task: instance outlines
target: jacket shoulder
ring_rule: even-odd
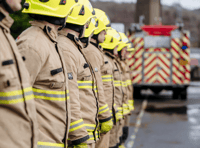
[[[30,27],[24,31],[17,37],[16,41],[19,51],[22,52],[26,50],[26,51],[30,50],[34,50],[40,57],[40,58],[44,58],[48,56],[48,54],[49,50],[48,50],[51,45],[50,43],[51,43],[50,39],[49,39],[41,28],[33,26]]]
[[[66,37],[62,35],[59,35],[58,39],[58,43],[59,47],[62,51],[65,58],[68,57],[69,57],[74,60],[75,63],[76,61],[77,65],[80,61],[80,56],[82,56],[82,55],[79,50],[77,46],[69,39]]]

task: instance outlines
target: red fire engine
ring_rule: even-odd
[[[130,55],[128,62],[130,68],[132,72],[132,81],[134,88],[134,97],[140,97],[142,89],[151,89],[154,93],[158,93],[164,90],[173,90],[173,99],[181,98],[183,100],[187,100],[187,88],[190,83],[190,32],[182,29],[182,27],[175,26],[159,25],[145,25],[141,27],[141,30],[135,32],[128,35],[129,38],[132,42],[135,48],[135,49]]]

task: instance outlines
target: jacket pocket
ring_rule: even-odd
[[[80,80],[87,81],[91,81],[92,79],[92,77],[90,69],[88,64],[86,63],[84,63],[82,67],[83,67],[79,75],[78,76],[79,81]]]
[[[92,79],[92,77],[91,72],[89,68],[86,68],[84,72],[83,79],[85,81],[91,81]]]
[[[118,69],[115,69],[114,72],[113,76],[115,80],[119,80],[120,78],[120,73]]]
[[[112,70],[110,69],[108,70],[106,70],[100,73],[103,75],[110,74],[112,74]]]
[[[58,89],[62,88],[65,84],[64,82],[35,82],[34,85],[37,85],[42,86],[40,85],[45,86],[52,89]]]
[[[1,63],[2,65],[0,72],[0,79],[1,79],[0,83],[0,87],[1,89],[3,88],[12,87],[18,85],[19,85],[19,80],[17,70],[14,64],[13,60],[6,60],[8,61],[4,61]]]

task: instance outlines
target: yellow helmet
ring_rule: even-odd
[[[89,8],[93,15],[95,15],[95,12],[93,7],[89,0],[83,0],[79,2],[79,3],[84,5]]]
[[[119,45],[120,41],[120,36],[119,34],[115,29],[111,28],[109,29],[107,29],[106,32],[107,33],[105,37],[105,41],[102,43],[99,44],[105,49],[108,49],[113,50],[115,47]]]
[[[89,8],[91,12],[94,16],[93,17],[95,18],[92,18],[85,30],[85,32],[84,37],[88,38],[94,31],[96,28],[97,30],[97,24],[95,14],[94,7],[93,9],[92,5],[89,0],[82,0],[80,3],[84,5],[84,6]]]
[[[130,42],[126,43],[128,44],[127,52],[128,50],[130,52],[135,50],[135,49],[132,42],[128,41]]]
[[[72,11],[70,15],[68,17],[66,21],[66,23],[68,23],[82,26],[86,24],[88,22],[90,22],[92,17],[94,17],[94,16],[88,7],[84,5],[80,4],[76,6],[75,6]]]
[[[128,44],[126,44],[130,41],[129,40],[125,34],[120,32],[119,33],[121,41],[119,44],[118,51],[121,51],[124,47],[128,47]]]
[[[134,48],[132,43],[124,33],[119,32],[121,39],[121,41],[127,44],[127,51],[133,51],[134,49]],[[124,45],[125,46],[120,49],[122,49],[126,46]],[[119,48],[120,48],[120,47],[119,46]]]
[[[98,29],[95,30],[94,33],[96,35],[100,33],[100,32],[109,28],[110,28],[110,20],[106,13],[103,11],[99,9],[95,8],[94,7],[96,18],[97,16],[98,22]]]
[[[25,13],[35,14],[49,16],[61,18],[65,18],[70,12],[72,8],[76,5],[77,5],[79,0],[26,0],[24,4],[24,8],[22,12]]]
[[[90,23],[86,28],[85,32],[84,37],[88,38],[94,31],[95,30],[97,29],[98,23],[97,19],[96,18],[92,18]]]

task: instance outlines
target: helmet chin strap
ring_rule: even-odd
[[[82,38],[80,38],[80,40],[81,42],[87,44],[83,47],[86,48],[88,46],[89,42],[89,38],[87,37],[88,38],[84,37]]]
[[[6,0],[0,0],[0,5],[2,3],[3,6],[9,14],[15,13],[14,12],[6,2]]]
[[[79,37],[80,39],[83,34],[84,30],[84,26],[77,25],[68,23],[67,22],[65,27],[75,31],[79,33]]]
[[[59,26],[58,31],[62,30],[64,27],[65,29],[66,23],[65,23],[60,27]]]

